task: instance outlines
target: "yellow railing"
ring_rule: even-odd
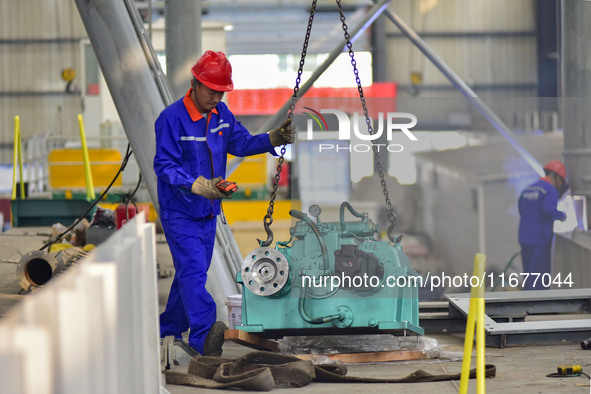
[[[80,135],[82,147],[83,159],[84,169],[86,184],[86,196],[89,201],[96,199],[93,183],[92,177],[89,157],[84,128],[84,126],[82,114],[78,114],[78,120],[80,131]]]
[[[472,287],[466,329],[462,367],[459,393],[463,394],[467,393],[470,376],[470,370],[471,360],[474,338],[474,331],[476,325],[476,343],[477,363],[476,368],[477,388],[476,392],[479,394],[485,394],[485,333],[484,326],[485,306],[484,283],[479,283],[479,286]],[[483,253],[477,253],[474,258],[474,270],[473,277],[479,278],[483,282],[486,257]]]
[[[16,200],[17,192],[16,178],[17,164],[19,173],[20,198],[24,199],[25,195],[23,173],[23,161],[22,144],[21,137],[20,120],[20,116],[16,115],[15,118],[14,145],[13,164],[13,171],[12,194],[12,200]]]

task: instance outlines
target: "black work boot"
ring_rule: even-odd
[[[228,328],[224,322],[218,321],[213,324],[208,333],[205,340],[203,350],[204,348],[203,355],[206,356],[221,356],[222,352],[222,346],[224,342],[224,331]]]

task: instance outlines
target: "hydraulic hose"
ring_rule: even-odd
[[[333,320],[343,320],[344,316],[340,314],[314,318],[309,316],[306,312],[304,302],[305,304],[306,295],[307,291],[306,287],[302,286],[299,299],[298,305],[298,309],[299,313],[303,320],[310,324],[321,324],[329,322]]]
[[[299,211],[295,210],[290,210],[289,214],[293,217],[302,220],[309,226],[316,236],[318,240],[322,253],[323,264],[325,272],[328,273],[329,269],[328,252],[325,241],[322,235],[319,231],[317,227],[306,215]],[[307,289],[302,282],[302,287],[300,293],[298,305],[298,311],[303,320],[310,324],[322,324],[337,319],[342,321],[343,316],[339,314],[335,315],[330,315],[322,317],[310,317],[305,310],[305,301]]]
[[[345,206],[349,211],[350,213],[356,217],[361,218],[365,218],[365,215],[356,211],[355,210],[348,202],[345,201],[341,204],[340,209],[340,218],[341,230],[345,232],[345,227],[344,214]]]
[[[329,272],[328,252],[325,241],[322,235],[316,226],[308,216],[299,211],[291,209],[288,213],[293,217],[299,219],[305,222],[312,230],[316,236],[318,240],[322,253],[323,266],[325,273]]]

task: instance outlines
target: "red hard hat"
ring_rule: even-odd
[[[552,171],[553,172],[560,176],[563,180],[564,181],[566,181],[566,169],[563,163],[557,160],[551,160],[544,166],[544,170]]]
[[[191,69],[191,73],[195,78],[208,87],[213,90],[227,92],[233,90],[232,73],[232,68],[230,63],[223,52],[216,52],[209,50],[203,54]]]

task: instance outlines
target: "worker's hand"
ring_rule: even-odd
[[[289,117],[282,125],[277,128],[270,131],[269,134],[271,144],[275,147],[283,145],[290,144],[294,142],[294,136],[291,129],[291,120]]]
[[[202,176],[199,176],[192,185],[191,190],[192,193],[199,195],[212,200],[217,199],[230,198],[230,194],[226,194],[219,190],[216,185],[224,179],[221,176],[213,179],[208,179]]]
[[[559,211],[560,215],[559,221],[564,222],[567,218],[567,216],[565,212],[561,211]]]

